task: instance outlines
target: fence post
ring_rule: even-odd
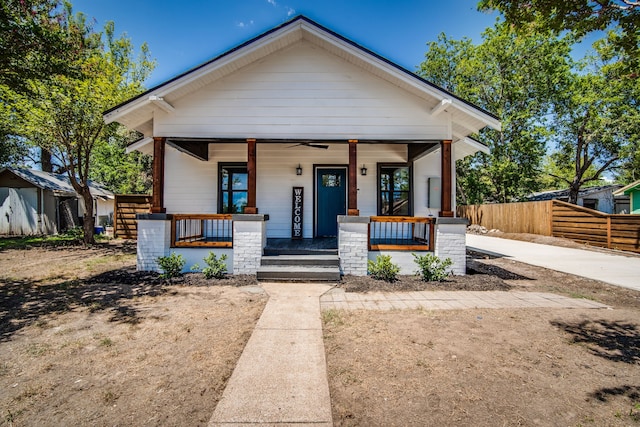
[[[611,249],[611,216],[607,216],[607,248],[610,249]]]

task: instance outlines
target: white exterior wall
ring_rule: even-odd
[[[450,220],[445,218],[437,221],[443,221],[443,223],[437,223],[435,233],[435,255],[442,259],[450,258],[453,262],[451,270],[454,275],[466,275],[466,221],[455,219]],[[459,221],[459,223],[446,223],[450,221],[452,222]]]
[[[330,143],[327,150],[301,146],[293,148],[291,143],[257,143],[257,203],[260,214],[269,214],[270,218],[266,223],[267,237],[289,238],[291,234],[292,187],[304,187],[303,238],[313,238],[314,180],[313,165],[348,165],[348,143]],[[164,199],[167,213],[217,213],[218,162],[246,162],[247,154],[246,144],[213,144],[209,145],[209,162],[204,162],[168,146],[166,150]],[[406,162],[406,144],[358,144],[358,204],[361,216],[377,215],[377,162]],[[360,168],[364,163],[369,170],[366,176],[360,176]],[[300,163],[304,174],[297,176],[295,170]]]
[[[424,100],[333,55],[309,42],[301,41],[282,51],[275,53],[189,95],[173,101],[174,113],[155,110],[153,136],[211,137],[230,138],[339,140],[358,139],[422,139],[440,140],[451,138],[451,125],[446,113],[435,118],[431,116]]]
[[[240,220],[234,219],[233,223],[234,245],[233,249],[234,253],[233,262],[233,274],[255,274],[260,266],[264,245],[265,226],[263,220]]]
[[[233,248],[173,248],[169,251],[183,256],[186,262],[182,272],[184,273],[191,272],[191,267],[197,264],[200,266],[200,271],[207,266],[203,259],[208,256],[210,251],[211,252],[215,253],[219,260],[222,255],[228,256],[225,262],[227,269],[227,274],[233,274]]]
[[[341,273],[345,275],[366,276],[367,272],[368,240],[368,220],[360,217],[350,217],[344,216],[339,219],[338,240],[338,252],[340,260],[340,265]]]
[[[368,254],[368,259],[375,262],[378,255],[386,256],[387,255],[391,256],[391,261],[400,267],[399,275],[414,275],[418,269],[417,265],[414,261],[413,253],[422,254],[426,252],[414,251],[415,252],[407,251],[398,251],[384,250],[382,251],[370,251]]]
[[[137,238],[137,271],[160,271],[157,262],[157,257],[168,256],[170,253],[171,231],[171,220],[158,220],[138,219],[137,228],[138,233]]]
[[[601,212],[610,214],[614,213],[615,205],[612,188],[598,192],[595,192],[585,196],[580,196],[577,201],[579,206],[584,206],[584,199],[597,199],[598,201],[597,210]]]

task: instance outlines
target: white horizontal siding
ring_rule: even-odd
[[[209,144],[209,162],[204,162],[168,146],[165,155],[165,182],[164,203],[168,213],[217,213],[218,162],[246,162],[247,156],[246,144]]]
[[[449,139],[451,131],[449,114],[442,114],[434,119],[430,115],[425,101],[380,78],[374,76],[308,42],[300,42],[295,45],[253,64],[174,102],[175,112],[171,114],[157,111],[154,118],[154,136],[161,136],[296,139]]]
[[[328,150],[278,143],[257,143],[257,205],[261,214],[269,214],[270,218],[267,224],[267,237],[291,237],[292,205],[292,187],[304,187],[303,238],[313,237],[314,184],[314,166],[339,166],[348,164],[348,144],[330,143]],[[169,147],[166,152],[165,173],[165,205],[168,213],[217,213],[218,162],[247,162],[246,144],[209,144],[210,161],[203,162]],[[357,177],[358,197],[358,207],[362,216],[377,215],[377,163],[407,162],[407,149],[405,144],[361,144],[357,145],[358,171]],[[415,163],[414,175],[416,214],[425,216],[426,198],[426,176],[439,176],[439,155],[429,155]],[[368,168],[367,176],[359,175],[363,164]],[[304,171],[299,177],[295,170],[299,164]]]

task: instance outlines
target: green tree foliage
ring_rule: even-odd
[[[507,22],[526,33],[530,32],[532,27],[553,31],[557,34],[565,30],[572,31],[578,38],[594,31],[616,28],[609,36],[614,49],[629,59],[625,68],[637,76],[640,53],[640,2],[635,0],[485,0],[479,0],[479,10],[498,10],[503,13]]]
[[[71,7],[67,5],[66,11],[68,23],[78,33],[83,35],[83,49],[74,56],[74,65],[82,71],[79,76],[58,75],[53,77],[47,82],[33,82],[29,111],[22,113],[28,120],[24,135],[35,145],[49,151],[56,160],[68,174],[72,185],[78,194],[83,198],[86,210],[84,218],[84,238],[86,243],[93,243],[93,230],[94,226],[93,205],[88,183],[92,169],[92,161],[98,148],[104,149],[118,124],[105,125],[102,116],[103,111],[143,91],[142,83],[155,65],[149,58],[147,46],[143,45],[138,58],[134,57],[134,51],[130,40],[123,36],[116,38],[114,34],[114,25],[111,21],[105,25],[104,32],[96,32],[87,24],[83,14],[72,15]]]
[[[19,92],[28,90],[28,81],[33,80],[47,80],[54,75],[75,73],[77,71],[73,58],[82,44],[82,34],[76,31],[80,28],[68,24],[67,18],[59,0],[4,0],[0,4],[0,84]]]
[[[556,163],[568,166],[572,171],[568,177],[554,176],[567,184],[570,190],[569,202],[576,203],[579,190],[582,186],[601,179],[603,173],[614,170],[629,160],[628,156],[635,146],[636,153],[640,140],[640,80],[627,76],[619,62],[608,63],[610,45],[605,40],[596,44],[597,55],[587,58],[578,70],[571,74],[571,78],[555,105],[554,131],[557,141]]]
[[[135,194],[150,193],[152,182],[151,170],[152,166],[152,158],[139,152],[126,153],[126,146],[137,138],[137,133],[129,131],[122,126],[106,128],[110,134],[107,138],[107,143],[97,145],[92,154],[92,167],[90,171],[90,178],[105,185],[109,189],[117,194]]]
[[[557,89],[570,69],[570,40],[566,38],[555,38],[546,33],[519,34],[504,22],[497,22],[495,27],[485,30],[481,44],[475,46],[469,39],[453,40],[442,33],[436,42],[430,43],[423,63],[419,66],[418,74],[481,107],[498,115],[502,123],[502,131],[482,130],[477,138],[491,149],[489,154],[479,153],[473,157],[458,162],[456,167],[458,182],[458,202],[464,204],[481,203],[485,201],[510,202],[538,189],[539,185],[538,178],[548,132],[546,124]]]
[[[542,173],[540,177],[541,186],[541,190],[562,190],[567,189],[569,184],[573,179],[575,172],[575,168],[559,151],[555,151],[544,157],[542,168]],[[588,181],[583,185],[586,187],[593,186],[606,185],[606,181],[602,179]],[[587,170],[586,174],[593,176],[597,172],[597,168],[592,164]]]

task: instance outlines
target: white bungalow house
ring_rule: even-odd
[[[455,160],[487,148],[468,136],[487,126],[500,130],[499,118],[301,15],[201,65],[105,112],[105,122],[118,122],[145,135],[128,148],[154,155],[153,201],[151,213],[138,218],[138,269],[157,270],[156,258],[174,251],[185,255],[189,264],[199,262],[209,250],[228,254],[229,267],[235,273],[256,273],[269,242],[311,245],[321,241],[337,250],[342,274],[366,274],[367,262],[381,252],[390,253],[408,275],[415,271],[411,252],[430,251],[454,259],[454,273],[465,274],[465,221],[454,218]]]

